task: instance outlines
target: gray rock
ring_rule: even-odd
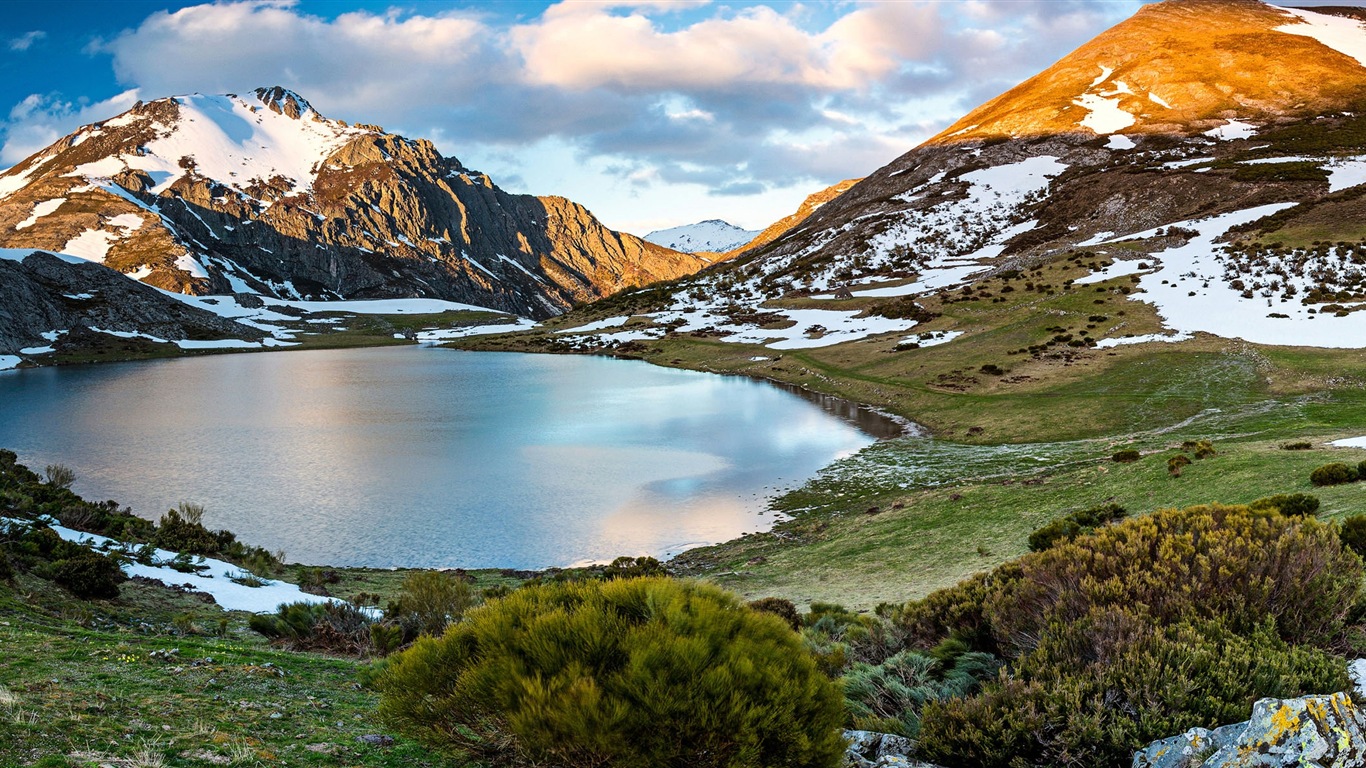
[[[393,745],[395,740],[391,736],[380,734],[365,734],[357,737],[358,741],[375,746],[388,747]]]
[[[845,765],[849,768],[937,768],[926,763],[914,760],[909,757],[914,748],[914,742],[902,736],[868,731],[850,730],[844,732],[844,737],[850,742],[845,758]]]
[[[1264,699],[1255,703],[1251,721],[1210,730],[1195,728],[1182,734],[1155,742],[1134,755],[1132,768],[1251,768],[1255,766],[1282,768],[1349,768],[1366,765],[1366,713],[1359,709],[1347,693],[1282,700]]]

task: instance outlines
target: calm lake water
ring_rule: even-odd
[[[823,466],[872,442],[868,435],[803,398],[765,383],[594,357],[462,352],[416,347],[247,354],[0,373],[0,444],[35,469],[58,462],[77,471],[76,490],[93,499],[114,499],[153,520],[181,500],[204,504],[206,525],[236,531],[244,541],[284,552],[290,561],[334,565],[535,568],[643,554],[662,556],[771,526],[764,501],[776,491],[799,484]]]

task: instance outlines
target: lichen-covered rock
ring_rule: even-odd
[[[1255,703],[1251,719],[1246,723],[1222,727],[1213,731],[1195,727],[1183,734],[1155,742],[1134,755],[1133,768],[1250,768],[1254,767],[1353,768],[1366,765],[1366,713],[1359,709],[1347,693],[1282,700],[1264,699]]]
[[[1178,735],[1154,742],[1134,755],[1133,768],[1195,768],[1202,765],[1205,759],[1212,753],[1235,742],[1249,724],[1245,723],[1223,726],[1213,730],[1197,727]]]
[[[1366,765],[1366,716],[1345,692],[1330,695],[1287,700],[1264,699],[1254,705],[1252,718],[1243,732],[1235,742],[1220,749],[1203,762],[1203,768],[1242,768],[1254,766],[1314,766],[1320,768],[1349,768]]]

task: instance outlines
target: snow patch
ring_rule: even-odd
[[[619,316],[591,322],[582,326],[555,331],[560,334],[569,333],[580,333],[605,330],[605,329],[621,327],[629,321],[629,316]]]
[[[1336,160],[1328,164],[1326,168],[1329,172],[1329,188],[1330,193],[1361,185],[1366,183],[1366,157]]]
[[[97,263],[103,263],[109,250],[116,238],[112,233],[102,230],[87,230],[66,243],[61,249],[64,253]]]
[[[469,326],[457,328],[428,330],[418,332],[416,336],[417,340],[424,343],[437,342],[444,340],[480,335],[507,333],[527,330],[538,325],[535,321],[520,317],[515,323]]]
[[[1306,10],[1290,8],[1277,8],[1282,11],[1298,18],[1298,22],[1276,27],[1274,31],[1313,38],[1325,46],[1354,59],[1362,66],[1366,66],[1366,24],[1352,18],[1317,13]]]
[[[905,345],[915,343],[920,349],[946,344],[963,335],[963,331],[939,331],[935,332],[927,332],[912,336],[905,337],[900,344]]]
[[[1168,109],[1174,109],[1165,99],[1152,92],[1148,92],[1148,97],[1151,102]]]
[[[22,361],[22,358],[12,355],[8,355],[0,354],[0,371],[8,370],[16,368]]]
[[[1223,125],[1205,132],[1202,134],[1222,141],[1253,138],[1257,130],[1256,126],[1237,120],[1231,120]]]
[[[204,567],[196,573],[183,573],[163,564],[174,561],[178,553],[156,548],[152,566],[130,561],[122,566],[125,573],[131,577],[141,576],[158,581],[169,586],[182,586],[211,595],[222,609],[262,613],[274,612],[281,604],[298,602],[317,603],[340,602],[335,598],[318,596],[303,592],[297,585],[286,582],[262,579],[263,585],[252,587],[231,580],[247,575],[244,568],[220,560],[198,557],[193,559],[194,565]],[[106,552],[115,551],[131,556],[138,547],[105,537],[56,525],[50,525],[51,530],[64,540],[87,545]]]
[[[1087,110],[1089,114],[1078,123],[1083,127],[1087,128],[1100,135],[1108,135],[1132,126],[1138,121],[1132,114],[1120,108],[1120,99],[1116,97],[1108,98],[1095,94],[1084,94],[1072,103]]]
[[[192,278],[208,279],[209,275],[203,266],[194,258],[188,255],[184,255],[177,258],[175,262],[177,269],[190,274]]]
[[[1277,301],[1273,292],[1254,293],[1249,299],[1226,281],[1227,258],[1215,241],[1235,226],[1249,223],[1296,205],[1292,203],[1271,204],[1205,219],[1171,225],[1196,230],[1200,234],[1184,245],[1153,254],[1160,266],[1140,279],[1137,292],[1129,298],[1153,304],[1165,327],[1180,333],[1204,332],[1227,338],[1238,338],[1258,344],[1328,348],[1366,348],[1366,312],[1351,312],[1340,318],[1330,313],[1314,312],[1297,302]],[[1315,287],[1319,279],[1308,274],[1292,274],[1281,279],[1303,294]]]
[[[1117,135],[1111,135],[1106,145],[1108,149],[1119,150],[1125,150],[1134,149],[1137,145],[1130,137],[1116,134]]]
[[[1328,443],[1328,445],[1336,447],[1343,447],[1366,448],[1366,436],[1357,437],[1335,440]],[[1366,664],[1366,659],[1356,663]]]
[[[1117,338],[1104,339],[1097,342],[1094,348],[1105,349],[1151,342],[1169,342],[1173,343],[1187,340],[1194,337],[1189,333],[1178,333],[1174,334],[1150,334]]]
[[[60,197],[52,200],[41,202],[35,205],[29,217],[23,221],[15,225],[16,230],[24,229],[32,226],[40,219],[55,212],[66,201],[66,197]]]
[[[1088,275],[1084,276],[1073,281],[1077,285],[1083,285],[1097,283],[1141,273],[1151,268],[1154,262],[1150,260],[1115,260],[1108,266]]]

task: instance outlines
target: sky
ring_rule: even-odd
[[[911,0],[803,2],[715,2],[707,0],[593,0],[472,2],[468,0],[253,0],[204,3],[139,0],[0,0],[0,168],[7,168],[84,124],[112,117],[142,100],[187,93],[246,93],[259,86],[283,85],[306,97],[324,116],[373,124],[413,138],[426,138],[510,192],[565,196],[584,204],[612,228],[638,233],[717,217],[756,230],[794,211],[805,196],[842,180],[867,175],[928,138],[980,103],[1031,76],[1138,9],[1144,0]],[[1299,0],[1295,5],[1363,5],[1349,0]]]

